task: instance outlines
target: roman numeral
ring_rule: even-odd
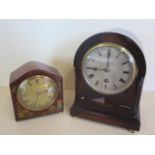
[[[31,105],[36,105],[36,103],[34,102],[32,102]]]
[[[107,85],[105,83],[104,88],[107,89]]]
[[[102,56],[100,51],[97,51],[98,55],[101,56]]]
[[[114,84],[113,83],[114,89],[117,89],[117,86]]]
[[[123,74],[129,74],[131,72],[127,71],[123,71]]]
[[[50,88],[52,85],[50,82],[47,87]]]
[[[54,98],[51,96],[47,97],[51,100]]]
[[[109,59],[111,55],[111,50],[109,48],[108,51],[108,55],[107,53],[108,57]]]
[[[105,83],[109,83],[109,80],[107,79],[104,80]]]
[[[90,74],[89,77],[89,78],[93,78],[94,76],[94,74]]]
[[[130,62],[126,61],[121,64],[124,65]]]
[[[28,81],[28,85],[31,86],[33,85],[29,82],[31,81]]]
[[[96,87],[99,83],[98,79],[95,83],[95,85]]]
[[[115,57],[118,58],[120,56],[121,52],[119,52],[119,54]]]
[[[27,104],[29,101],[27,99],[22,101],[25,101],[23,102]]]
[[[90,59],[87,59],[92,61],[95,62],[95,61],[96,60],[91,57]]]
[[[37,84],[39,83],[39,79],[37,79],[35,80]]]
[[[119,81],[123,83],[124,84],[125,84],[125,80],[121,78],[120,79]]]

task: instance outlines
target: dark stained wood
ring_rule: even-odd
[[[76,116],[87,119],[100,122],[103,123],[105,123],[118,126],[123,127],[127,129],[131,129],[135,131],[138,131],[140,129],[139,112],[137,113],[137,117],[135,118],[131,118],[119,117],[114,115],[110,115],[105,113],[97,113],[93,111],[87,109],[81,108],[80,108],[77,106],[73,106],[71,110],[71,115]]]
[[[12,99],[13,106],[14,108],[15,118],[18,122],[18,120],[22,120],[34,117],[41,116],[53,113],[62,112],[63,110],[64,105],[63,104],[63,79],[59,72],[54,68],[52,67],[39,62],[33,61],[31,62],[29,62],[23,65],[14,71],[10,74],[10,88]],[[18,87],[21,82],[29,77],[33,76],[36,75],[43,75],[47,76],[55,81],[57,85],[58,89],[58,93],[57,97],[55,101],[51,106],[44,110],[40,111],[32,111],[25,108],[21,106],[17,98],[17,91]]]
[[[71,108],[70,113],[72,116],[76,116],[92,120],[110,124],[120,126],[129,129],[138,131],[140,128],[140,120],[139,105],[141,94],[144,79],[146,72],[146,64],[144,56],[141,50],[135,42],[126,36],[118,33],[107,32],[103,33],[97,34],[89,38],[81,44],[76,53],[74,61],[75,73],[75,88],[76,86],[75,95],[75,102]],[[110,42],[120,45],[124,47],[129,51],[130,51],[134,58],[136,62],[138,73],[133,83],[127,90],[122,93],[114,95],[104,95],[96,92],[91,89],[86,83],[82,75],[81,67],[81,63],[84,56],[87,51],[92,47],[100,43],[104,43],[105,42]]]

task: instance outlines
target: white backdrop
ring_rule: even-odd
[[[92,35],[98,33],[106,31],[111,31],[124,33],[137,42],[141,47],[143,49],[147,64],[147,72],[145,81],[144,86],[144,90],[155,90],[154,77],[155,79],[155,20],[0,20],[0,85],[9,85],[9,77],[11,72],[24,63],[30,61],[34,60],[42,62],[56,67],[60,71],[64,78],[64,88],[74,88],[74,74],[73,61],[75,53],[80,44],[86,39]]]

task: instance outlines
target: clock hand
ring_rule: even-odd
[[[35,107],[38,103],[38,100],[40,95],[45,93],[49,91],[48,90],[44,90],[44,91],[37,92],[36,95],[36,99],[34,103]]]
[[[87,67],[87,69],[90,69],[96,71],[99,69],[96,67]]]
[[[34,105],[37,105],[38,100],[40,95],[47,92],[47,90],[45,90],[43,91],[37,92],[36,95],[36,99],[34,103]]]
[[[102,70],[106,72],[106,68],[102,69],[103,68],[97,70]]]
[[[95,71],[102,70],[106,71],[106,68],[102,69],[101,67],[101,69],[96,67],[87,67],[87,69],[90,69]]]
[[[111,54],[110,48],[109,50],[108,48],[107,58],[107,62],[105,70],[105,72],[109,72],[110,71],[109,68],[109,63],[110,65],[109,61]]]
[[[36,99],[34,103],[35,107],[36,106],[39,98],[38,92],[36,95]]]
[[[37,95],[40,95],[48,92],[48,90],[44,90],[44,91],[37,92]]]

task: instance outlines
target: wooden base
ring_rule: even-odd
[[[70,114],[73,116],[75,116],[91,120],[100,122],[109,124],[119,126],[125,128],[129,130],[135,131],[139,131],[140,127],[139,112],[137,116],[131,119],[130,117],[130,119],[128,118],[115,116],[114,115],[110,115],[101,113],[99,113],[92,111],[82,108],[79,107],[75,105],[73,105],[70,110]]]

